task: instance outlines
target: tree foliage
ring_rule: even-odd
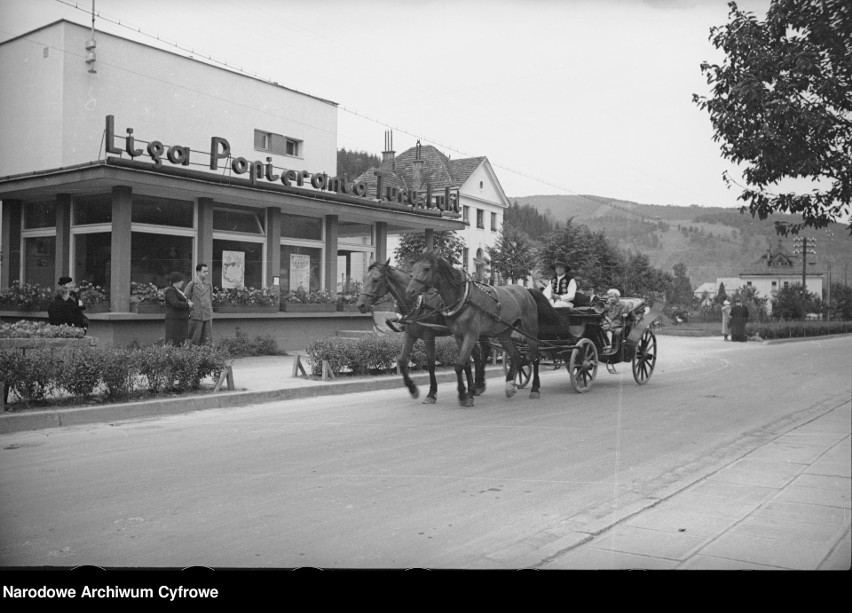
[[[453,231],[438,231],[433,233],[433,250],[441,257],[447,260],[451,265],[456,266],[461,263],[465,246],[464,240]],[[413,263],[424,251],[426,246],[424,233],[420,232],[402,233],[398,247],[394,250],[394,255],[400,267],[406,270],[411,270]]]
[[[764,22],[758,21],[752,13],[742,11],[731,1],[728,25],[711,28],[710,41],[727,56],[722,66],[702,62],[701,69],[713,91],[711,97],[693,95],[694,102],[709,114],[714,130],[714,141],[721,142],[722,156],[743,167],[744,185],[738,199],[746,203],[749,211],[763,220],[776,211],[801,216],[801,223],[775,221],[776,231],[783,235],[806,227],[821,228],[848,214],[852,190],[852,4],[847,0],[772,0]],[[781,182],[790,179],[811,180],[814,187],[808,193],[782,190]],[[726,171],[723,178],[729,187],[736,183]]]
[[[349,180],[353,180],[371,168],[381,166],[381,160],[378,155],[373,154],[363,151],[348,151],[344,148],[340,148],[337,153],[337,176],[341,177],[346,176]]]
[[[670,295],[669,298],[671,303],[686,306],[691,305],[694,296],[691,284],[689,278],[686,274],[687,268],[683,263],[678,263],[673,267],[674,277]]]
[[[503,229],[499,232],[494,246],[487,249],[491,262],[492,271],[499,273],[504,279],[514,283],[521,279],[528,277],[536,266],[537,260],[535,251],[527,234],[507,224],[504,219]]]
[[[815,312],[819,312],[821,308],[821,301],[816,294],[809,292],[803,296],[801,284],[794,284],[780,289],[777,294],[772,300],[772,316],[787,320],[794,319],[803,319],[807,313]]]
[[[608,242],[603,232],[592,232],[586,225],[575,225],[570,218],[563,227],[546,236],[539,255],[540,274],[548,280],[552,275],[552,263],[558,260],[568,263],[573,277],[581,279],[580,288],[585,291],[593,288],[598,292],[603,292],[617,284],[622,279],[619,274],[622,270],[623,258],[616,248]]]
[[[560,227],[559,221],[554,221],[548,213],[543,214],[534,206],[530,204],[519,205],[516,200],[505,210],[503,221],[504,225],[509,225],[518,230],[526,234],[530,241],[536,244],[540,244],[543,238],[550,233]]]

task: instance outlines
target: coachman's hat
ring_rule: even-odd
[[[72,278],[68,276],[61,276],[58,281],[58,285],[62,286],[72,282]]]

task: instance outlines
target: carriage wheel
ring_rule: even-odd
[[[598,365],[598,357],[597,350],[593,342],[587,338],[583,338],[578,342],[576,346],[572,351],[568,362],[566,365],[572,386],[579,393],[584,393],[590,390],[596,377]]]
[[[532,374],[532,365],[528,362],[521,364],[516,373],[515,378],[515,383],[518,388],[524,388],[530,381]],[[511,357],[507,352],[503,352],[503,364],[504,376],[508,376],[510,364],[511,364]]]
[[[648,382],[653,372],[655,366],[657,354],[657,346],[655,334],[649,329],[645,329],[636,345],[632,361],[632,369],[634,378],[637,384],[642,385]]]

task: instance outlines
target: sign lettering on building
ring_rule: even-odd
[[[251,161],[243,157],[232,157],[230,144],[227,139],[214,135],[211,139],[209,154],[209,169],[214,172],[220,168],[220,163],[228,167],[237,175],[248,174],[252,184],[256,186],[258,179],[272,183],[279,182],[284,185],[345,194],[360,198],[398,203],[415,208],[436,208],[442,211],[459,212],[459,197],[457,192],[446,187],[443,194],[434,194],[428,185],[425,194],[415,191],[383,186],[382,177],[378,177],[376,192],[373,196],[367,194],[367,185],[363,182],[349,182],[339,177],[331,177],[324,172],[314,173],[304,170],[286,169],[277,175],[271,156],[264,161],[256,160]],[[189,146],[173,145],[168,147],[158,140],[150,141],[144,149],[138,148],[133,128],[126,128],[124,148],[117,146],[114,125],[114,116],[106,115],[106,126],[105,150],[107,154],[128,155],[132,159],[147,155],[151,160],[155,168],[161,167],[165,160],[174,165],[189,166],[192,152]]]

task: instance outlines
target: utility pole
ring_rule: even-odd
[[[807,258],[807,254],[816,255],[816,239],[809,239],[803,236],[794,238],[794,254],[802,256],[802,290],[803,298],[806,298]]]

